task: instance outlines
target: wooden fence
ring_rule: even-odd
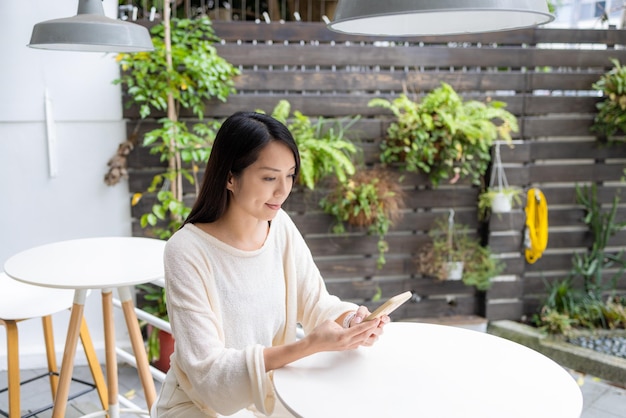
[[[331,233],[332,218],[320,211],[318,203],[325,190],[295,190],[285,207],[300,228],[332,293],[355,302],[375,306],[371,299],[379,291],[384,298],[409,289],[420,296],[397,311],[396,318],[418,318],[478,314],[490,319],[518,319],[536,312],[546,292],[544,282],[565,277],[571,266],[571,256],[577,251],[584,251],[591,243],[590,233],[582,222],[583,208],[575,203],[576,184],[599,184],[599,198],[607,205],[625,186],[620,181],[626,162],[626,146],[601,147],[589,131],[600,96],[591,87],[611,66],[611,57],[626,62],[626,30],[531,29],[506,32],[445,37],[381,38],[338,34],[317,23],[288,23],[215,22],[214,27],[222,41],[217,47],[218,53],[242,71],[236,82],[237,93],[224,102],[208,102],[206,114],[221,119],[236,111],[261,109],[269,113],[282,98],[290,101],[292,108],[312,117],[338,118],[360,114],[361,118],[348,134],[361,145],[370,164],[378,159],[378,146],[391,119],[387,110],[367,106],[372,97],[393,98],[404,92],[417,99],[445,81],[469,100],[502,100],[518,118],[520,129],[513,147],[500,148],[509,184],[524,188],[539,187],[548,200],[550,233],[547,252],[533,265],[524,260],[524,231],[525,217],[523,205],[510,214],[492,216],[487,225],[480,225],[477,213],[478,188],[468,184],[442,185],[434,189],[423,175],[407,175],[402,183],[407,197],[407,209],[387,237],[390,248],[383,269],[376,268],[377,238],[355,229],[342,236]],[[419,248],[430,240],[427,234],[437,216],[445,216],[454,208],[457,220],[487,234],[490,247],[506,262],[506,269],[485,295],[460,283],[427,279],[415,274],[414,257]],[[155,158],[141,148],[130,155],[130,193],[145,190],[155,172],[161,169]],[[125,111],[131,133],[139,117],[136,107]],[[626,246],[626,230],[611,239],[615,250]],[[148,200],[132,208],[136,219],[151,206]],[[139,134],[155,127],[154,121],[143,121]],[[135,221],[134,235],[146,234]],[[626,279],[620,279],[619,287],[626,291]],[[623,220],[626,209],[620,205],[619,216]],[[193,202],[192,190],[185,198]]]

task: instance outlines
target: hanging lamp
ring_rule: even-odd
[[[390,36],[446,35],[510,30],[531,27],[551,22],[555,17],[549,13],[547,0],[378,0],[339,0],[334,17],[328,28],[334,31],[352,34]]]
[[[41,49],[92,52],[127,52],[150,51],[154,49],[148,29],[140,25],[106,17],[104,11],[101,0],[79,0],[77,15],[72,17],[50,20],[38,23],[33,28],[29,47]]]

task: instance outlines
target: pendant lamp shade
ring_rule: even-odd
[[[154,49],[148,29],[140,25],[106,17],[104,11],[101,0],[79,0],[78,11],[76,16],[45,21],[36,24],[33,29],[30,42],[28,46],[33,48],[57,50],[92,52],[127,52],[150,51]]]
[[[548,10],[547,0],[343,0],[339,0],[333,20],[328,26],[330,30],[352,34],[391,36],[446,35],[457,34],[488,32],[510,30],[531,27],[551,22],[555,18]]]

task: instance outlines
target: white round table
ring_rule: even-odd
[[[163,277],[163,253],[165,241],[156,239],[133,237],[99,237],[56,242],[28,249],[13,256],[5,262],[4,271],[14,279],[38,286],[63,289],[74,289],[74,297],[53,412],[54,418],[64,418],[73,370],[75,353],[84,313],[84,304],[89,289],[101,289],[102,297],[109,407],[107,413],[112,417],[119,417],[117,365],[113,314],[112,289],[117,288],[137,365],[138,372],[142,383],[149,409],[157,397],[132,299],[131,286],[152,281]]]
[[[274,371],[274,386],[277,394],[290,411],[299,417],[312,418],[371,417],[486,418],[579,418],[582,410],[582,394],[575,380],[567,371],[549,358],[520,344],[485,333],[449,326],[404,322],[393,322],[386,325],[384,334],[374,346],[360,348],[353,351],[317,353]]]

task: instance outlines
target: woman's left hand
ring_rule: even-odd
[[[380,322],[378,326],[374,331],[362,345],[366,346],[370,346],[374,344],[378,339],[381,334],[382,336],[384,326],[391,321],[388,315],[382,315],[380,318]],[[370,315],[370,312],[366,306],[360,306],[356,312],[356,313],[349,323],[349,327],[362,322],[366,317]]]

